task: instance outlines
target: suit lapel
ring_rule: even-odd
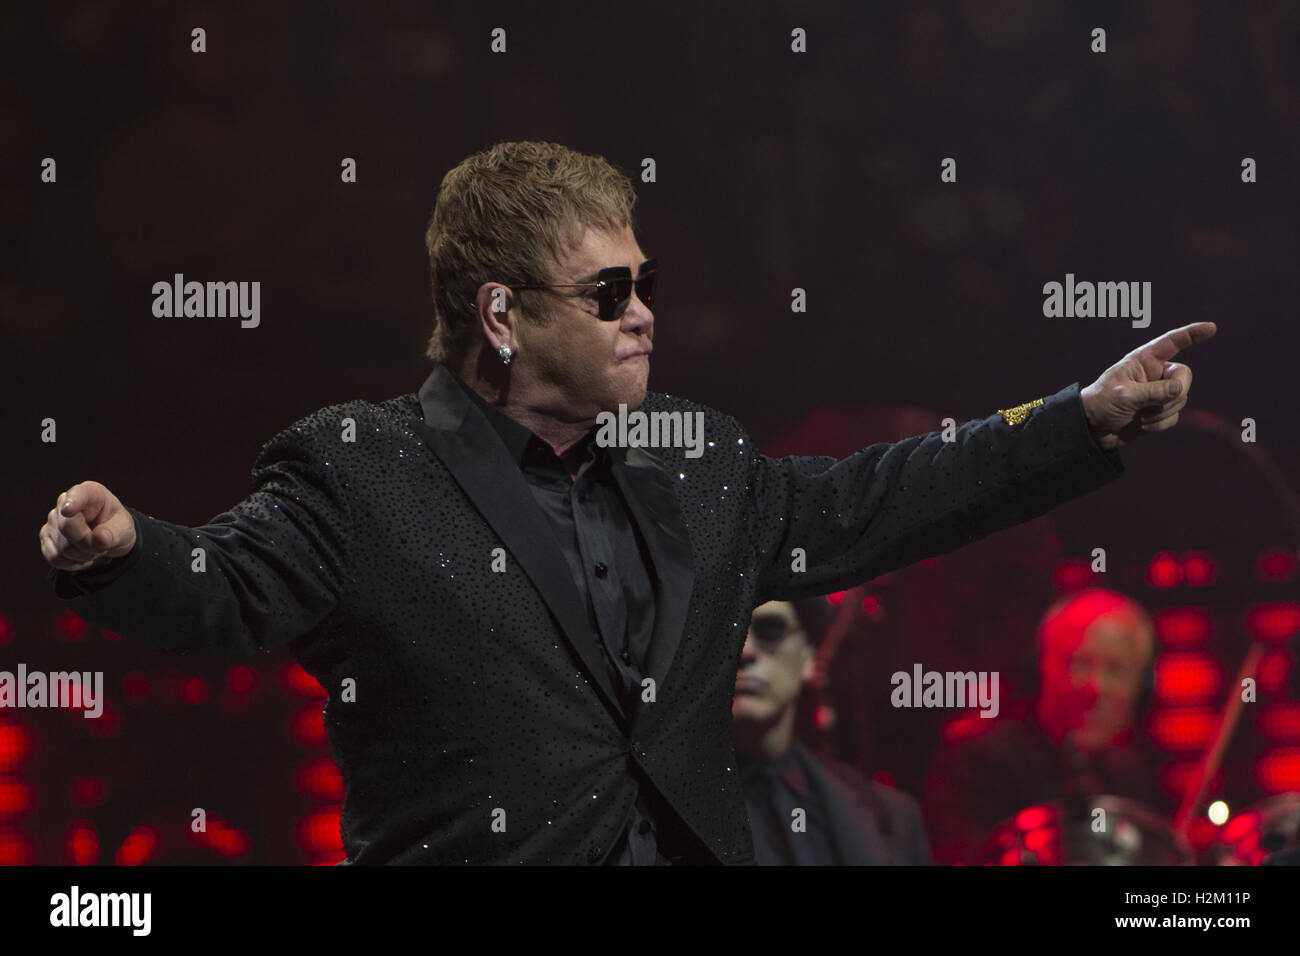
[[[660,690],[678,649],[695,576],[692,549],[682,521],[673,486],[675,477],[657,457],[641,448],[628,448],[625,456],[617,456],[612,471],[650,554],[654,567],[655,597],[655,618],[650,649],[643,665],[643,675],[655,679],[656,691]],[[653,706],[648,713],[658,713]]]
[[[879,822],[860,804],[858,794],[828,770],[824,770],[807,750],[796,742],[795,746],[800,766],[809,787],[821,797],[820,801],[827,815],[828,828],[840,865],[884,865],[890,862],[888,849],[880,833]]]
[[[425,420],[410,420],[409,424],[421,434],[510,552],[539,592],[611,709],[626,719],[621,699],[610,678],[603,653],[569,573],[569,566],[554,539],[554,533],[536,504],[522,473],[490,425],[441,364],[433,370],[418,393]]]

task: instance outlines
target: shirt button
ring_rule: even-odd
[[[602,578],[606,577],[608,570],[607,565],[598,561],[594,567],[594,572],[598,578]]]
[[[591,847],[588,852],[588,859],[590,863],[595,863],[599,860],[601,855],[599,849],[595,847]]]
[[[623,661],[630,664],[632,659],[629,651],[625,649],[621,652],[620,656]]]
[[[650,821],[643,819],[639,825],[638,829],[639,833],[644,834],[648,833],[652,828]]]

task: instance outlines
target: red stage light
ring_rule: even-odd
[[[23,832],[12,826],[0,826],[0,866],[27,866],[32,865],[34,854],[32,843]]]
[[[1162,646],[1171,648],[1196,646],[1204,643],[1209,639],[1212,629],[1210,616],[1204,609],[1195,607],[1179,607],[1157,611],[1153,616],[1153,623]]]
[[[827,602],[834,606],[839,606],[842,602],[846,594],[845,590],[831,593],[826,596]]]
[[[1300,790],[1300,748],[1280,748],[1263,756],[1255,762],[1255,778],[1262,789],[1269,793],[1279,793]]]
[[[1300,631],[1300,602],[1274,602],[1254,605],[1248,609],[1246,616],[1248,633],[1257,640],[1276,642],[1285,641]]]
[[[302,817],[299,822],[297,833],[300,845],[309,852],[317,852],[341,850],[342,844],[340,826],[340,806],[321,808]]]
[[[7,614],[0,613],[0,646],[8,643],[14,638],[14,628],[11,620]]]
[[[192,677],[182,682],[180,696],[185,702],[196,705],[202,703],[207,697],[206,683],[200,677]]]
[[[1163,786],[1168,792],[1181,795],[1187,791],[1196,781],[1200,766],[1199,761],[1184,761],[1166,765],[1161,771],[1161,778]]]
[[[1290,551],[1280,548],[1274,548],[1266,551],[1261,554],[1256,563],[1255,569],[1257,577],[1266,582],[1276,582],[1290,580],[1296,575],[1297,565],[1296,555]]]
[[[877,614],[881,608],[881,603],[878,597],[873,595],[869,595],[862,600],[862,609],[868,616]]]
[[[1272,692],[1277,692],[1282,690],[1287,682],[1290,671],[1291,663],[1290,656],[1286,651],[1276,650],[1266,653],[1260,663],[1257,675],[1257,683],[1260,688]]]
[[[292,715],[290,722],[290,733],[293,739],[304,746],[318,746],[326,744],[328,740],[324,726],[324,711],[319,705],[309,704]]]
[[[0,773],[16,771],[29,753],[30,749],[30,733],[27,728],[20,724],[3,721],[0,725]]]
[[[1154,588],[1167,588],[1177,586],[1182,581],[1182,568],[1178,560],[1172,553],[1162,552],[1155,555],[1148,567],[1147,574],[1147,581]]]
[[[0,819],[11,819],[24,815],[31,806],[32,798],[31,788],[20,778],[12,776],[0,777]]]
[[[1071,592],[1083,589],[1092,583],[1093,577],[1090,561],[1082,559],[1069,559],[1058,562],[1053,572],[1053,582],[1058,591]]]
[[[1207,654],[1195,653],[1166,653],[1159,658],[1155,670],[1156,699],[1165,704],[1189,704],[1203,702],[1219,693],[1222,680],[1222,672],[1216,661]]]
[[[83,866],[93,865],[99,861],[99,846],[97,833],[93,825],[87,821],[80,821],[70,825],[65,841],[65,850],[67,857],[74,865]]]
[[[1209,707],[1180,707],[1157,710],[1151,715],[1150,724],[1151,735],[1161,750],[1174,751],[1203,748],[1207,745],[1216,725],[1217,711]]]
[[[320,758],[306,762],[297,769],[296,783],[299,793],[324,801],[337,802],[343,800],[344,790],[340,772],[332,759]]]
[[[1300,702],[1283,702],[1263,705],[1257,725],[1261,733],[1272,740],[1286,742],[1300,742]]]
[[[142,865],[152,858],[157,847],[157,840],[155,831],[149,826],[137,826],[130,832],[116,852],[114,861],[121,866],[137,866]]]
[[[323,698],[328,696],[316,680],[295,662],[291,662],[281,671],[281,678],[284,686],[297,695],[316,698]]]
[[[70,788],[70,799],[73,804],[79,806],[88,806],[100,803],[104,798],[106,791],[106,785],[101,778],[91,775],[81,775],[74,779]]]
[[[1182,559],[1182,570],[1184,581],[1188,586],[1204,586],[1212,583],[1217,577],[1217,566],[1209,556],[1199,551],[1185,553]]]
[[[257,678],[256,672],[252,668],[242,665],[230,667],[226,675],[226,685],[229,690],[238,693],[244,693],[249,691],[255,686]]]
[[[942,737],[945,743],[952,743],[977,736],[994,726],[996,721],[980,717],[978,711],[966,715],[953,718],[943,725],[941,732]]]
[[[1192,819],[1188,829],[1189,840],[1194,848],[1203,849],[1208,846],[1216,839],[1219,827],[1206,816],[1202,816]]]
[[[1022,831],[1031,831],[1048,824],[1052,818],[1051,812],[1046,808],[1039,806],[1033,806],[1020,811],[1015,818],[1015,826]]]
[[[88,624],[82,619],[71,611],[65,609],[60,612],[57,625],[58,635],[66,642],[79,642],[85,640],[88,632]]]

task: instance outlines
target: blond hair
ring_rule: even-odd
[[[585,225],[614,230],[632,225],[636,196],[630,179],[602,157],[578,153],[554,142],[501,142],[464,160],[443,177],[426,235],[436,325],[426,347],[426,355],[437,362],[454,364],[464,359],[477,327],[476,291],[487,281],[510,286],[553,282],[552,268],[580,241]],[[534,290],[515,293],[525,320],[545,325],[548,316]]]

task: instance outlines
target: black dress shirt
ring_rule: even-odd
[[[754,762],[738,754],[737,759],[749,814],[755,849],[755,860],[760,865],[839,865],[840,861],[835,852],[825,809],[815,791],[808,784],[800,768],[792,746],[778,759]],[[805,816],[805,831],[795,831],[792,826],[794,809],[803,809]]]
[[[594,630],[604,647],[606,665],[616,687],[622,688],[626,710],[635,711],[642,691],[642,665],[649,650],[654,628],[655,598],[651,574],[653,565],[610,469],[624,449],[597,446],[594,427],[579,443],[586,452],[576,473],[572,476],[547,442],[491,405],[456,375],[455,379],[489,421],[524,474],[534,498],[554,532]],[[645,792],[652,784],[638,777],[639,792],[623,831],[604,862],[608,865],[662,865],[669,861],[658,852],[656,815]]]

